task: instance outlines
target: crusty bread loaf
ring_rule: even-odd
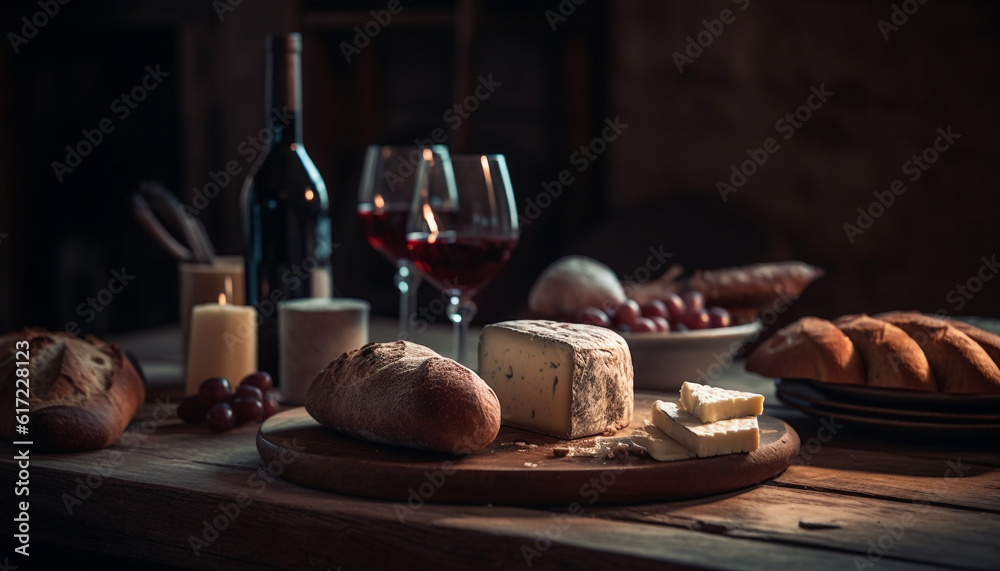
[[[899,311],[879,314],[875,318],[895,325],[902,329],[918,344],[925,354],[936,379],[940,392],[953,393],[993,393],[1000,392],[1000,370],[984,349],[976,342],[948,321],[927,316],[914,311],[906,312]]]
[[[839,328],[829,321],[813,317],[804,317],[780,330],[755,350],[747,360],[746,369],[765,376],[775,377],[813,379],[825,382],[849,384],[866,384],[866,375],[864,365],[852,342]]]
[[[862,358],[867,372],[867,385],[873,387],[904,389],[932,392],[937,392],[937,384],[925,354],[913,339],[897,326],[871,317],[864,314],[842,316],[833,322],[851,339]]]
[[[1000,335],[995,334],[965,322],[954,320],[947,320],[951,325],[978,343],[991,358],[998,367],[1000,367]]]
[[[714,270],[698,270],[686,283],[687,288],[700,291],[704,296],[706,305],[716,305],[724,307],[751,307],[764,308],[779,298],[797,296],[813,281],[823,275],[823,270],[800,261],[785,261],[776,263],[768,263]]]
[[[475,372],[420,345],[404,341],[372,343],[343,355],[321,372],[308,390],[305,408],[319,423],[354,437],[373,442],[447,453],[465,453],[481,449],[494,440],[500,428],[500,404],[494,392]]]
[[[38,328],[29,328],[2,338],[3,353],[0,357],[0,420],[4,437],[10,441],[28,439],[40,450],[57,451],[82,451],[106,447],[117,441],[145,399],[145,387],[137,371],[118,346],[89,336],[85,341],[65,332],[52,333]],[[14,348],[17,341],[28,341],[30,391],[27,435],[15,435],[15,405],[17,396],[23,398],[23,383],[17,384],[15,361],[22,360]]]

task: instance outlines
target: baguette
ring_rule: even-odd
[[[372,343],[343,355],[322,371],[310,387],[306,399],[306,411],[321,424],[365,441],[447,453],[466,453],[482,449],[495,439],[500,427],[500,405],[496,394],[475,372],[420,345],[404,341]]]
[[[0,339],[5,352],[0,358],[0,423],[3,435],[9,441],[24,439],[15,433],[15,403],[19,396],[23,398],[24,384],[17,384],[15,361],[21,361],[14,349],[16,341],[27,341],[30,347],[28,365],[30,383],[28,426],[33,445],[41,450],[63,452],[92,450],[109,446],[117,441],[145,399],[145,388],[139,373],[117,345],[89,336],[84,340],[65,332],[52,333],[40,328],[28,328]]]
[[[927,316],[914,311],[908,312],[897,311],[880,314],[874,317],[897,326],[907,333],[920,347],[925,354],[936,379],[940,392],[953,393],[993,393],[1000,392],[1000,370],[984,349],[979,344],[948,321]]]
[[[777,332],[760,346],[748,358],[745,369],[765,376],[774,377],[812,379],[826,382],[848,384],[866,384],[866,375],[863,363],[851,340],[836,326],[829,321],[813,317],[804,317]]]
[[[938,388],[926,356],[917,343],[901,329],[893,324],[878,320],[864,314],[842,316],[833,322],[851,339],[861,356],[867,371],[867,386],[902,389],[930,392],[936,392]]]

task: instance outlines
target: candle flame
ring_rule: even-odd
[[[315,195],[314,191],[311,189],[307,189],[305,193],[305,197],[307,201],[312,201]]]
[[[377,194],[373,197],[373,201],[375,208],[380,210],[384,208],[385,204],[385,199],[379,194]]]
[[[218,303],[221,305],[226,305],[226,295],[225,293],[221,293],[219,294]]]
[[[432,211],[430,205],[425,203],[423,206],[423,215],[428,227],[429,233],[427,241],[429,243],[433,243],[436,241],[438,233],[438,227]]]

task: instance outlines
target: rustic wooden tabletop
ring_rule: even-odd
[[[617,506],[584,505],[579,511],[560,504],[541,508],[481,505],[403,504],[316,491],[280,479],[281,466],[264,466],[255,446],[256,424],[215,435],[202,426],[184,425],[171,413],[181,391],[176,329],[165,329],[120,336],[116,339],[139,356],[151,383],[149,400],[119,443],[109,449],[77,454],[30,454],[30,507],[32,554],[69,563],[112,561],[149,569],[170,566],[211,569],[353,569],[393,565],[429,567],[633,568],[824,569],[997,569],[1000,564],[1000,454],[996,436],[941,439],[874,433],[868,428],[832,417],[817,420],[785,406],[775,398],[774,382],[746,373],[739,361],[715,382],[718,386],[761,392],[766,396],[765,414],[785,420],[797,430],[803,446],[792,466],[775,478],[736,492],[693,500]],[[447,330],[433,329],[417,340],[447,353],[451,339]],[[15,473],[15,448],[3,443],[0,456],[6,481]],[[392,322],[374,321],[372,340],[392,338]],[[20,498],[3,493],[3,513],[13,513]]]

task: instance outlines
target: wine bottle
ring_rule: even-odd
[[[241,202],[244,218],[246,264],[245,271],[247,303],[258,309],[258,367],[272,374],[279,385],[277,302],[282,300],[310,297],[330,297],[332,290],[330,259],[332,246],[328,194],[324,181],[306,151],[302,138],[301,60],[302,42],[299,34],[269,36],[267,43],[265,126],[262,138],[266,148],[250,170],[242,189]]]

